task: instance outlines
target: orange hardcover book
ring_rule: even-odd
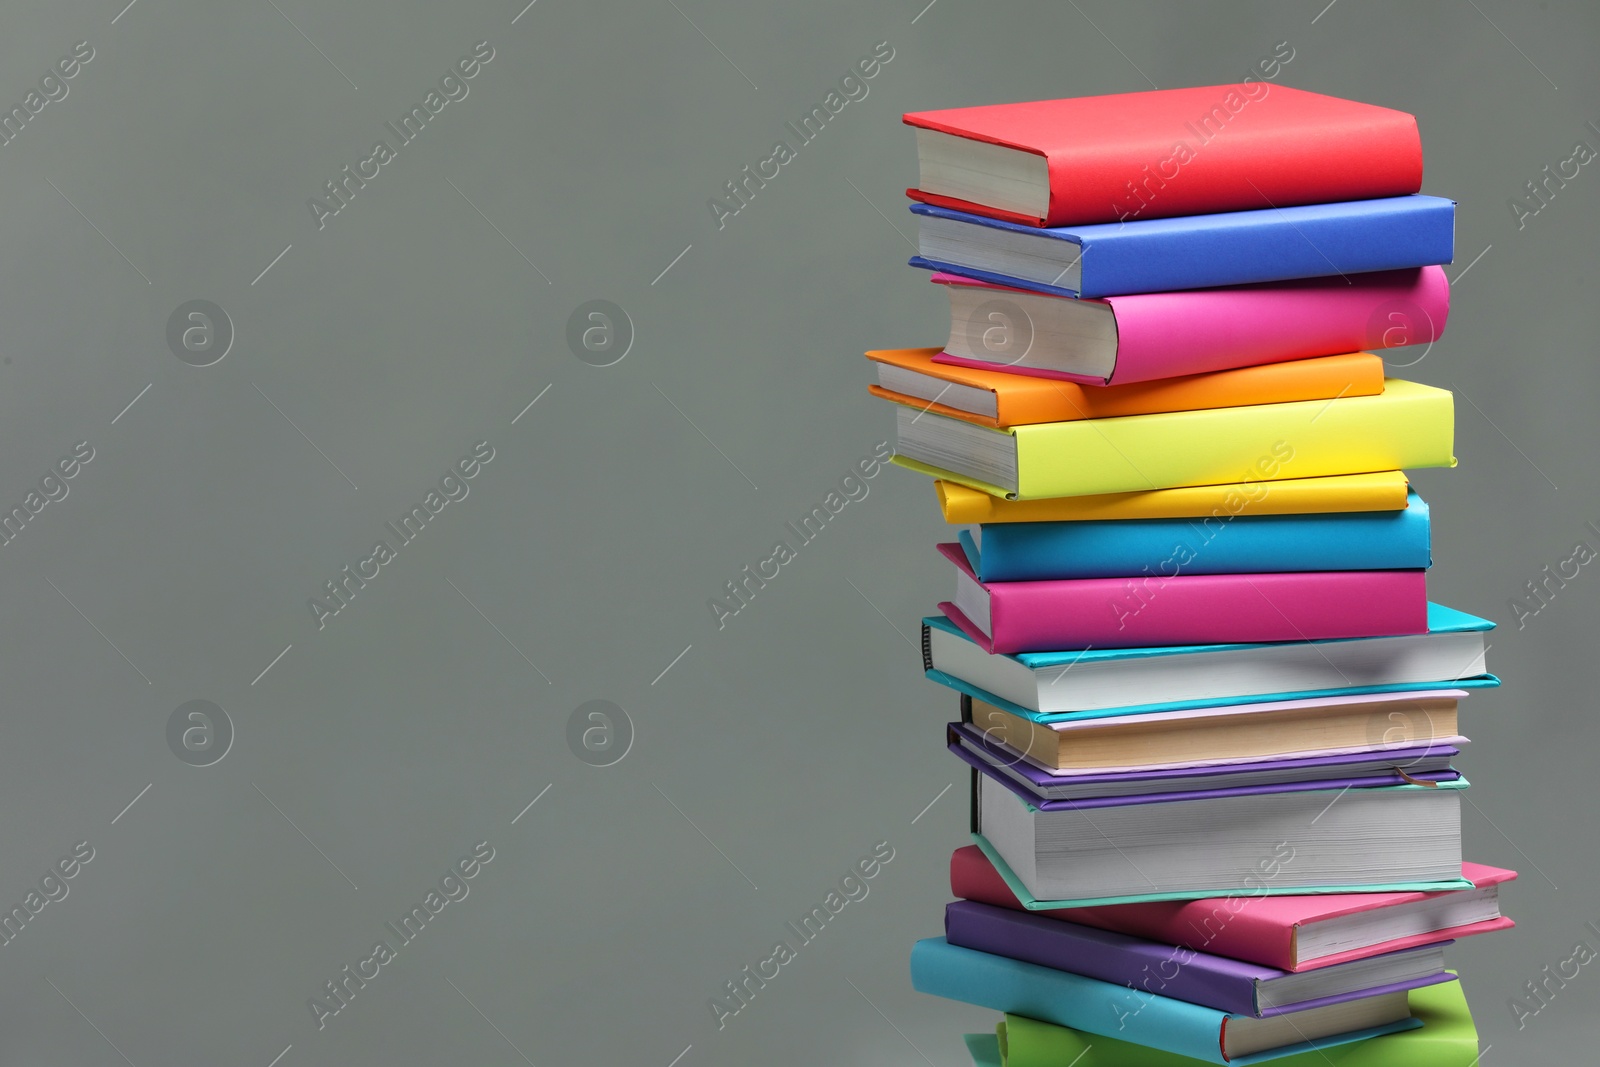
[[[1363,352],[1318,357],[1116,386],[1081,385],[1074,382],[933,362],[940,348],[867,351],[866,357],[877,365],[879,381],[868,390],[880,398],[996,429],[1033,424],[1381,394],[1384,389],[1383,361],[1377,355]]]

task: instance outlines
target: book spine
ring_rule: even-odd
[[[1426,573],[1418,569],[1237,575],[1185,575],[1142,584],[1123,579],[1089,579],[988,584],[992,626],[986,642],[992,652],[1008,654],[1078,649],[1319,640],[1427,633]],[[954,604],[939,605],[959,625],[964,619]]]
[[[921,626],[921,635],[920,642],[923,666],[925,672],[934,670],[931,649],[931,634],[929,625],[924,621]]]
[[[1015,427],[1010,432],[1016,442],[1017,496],[1022,499],[1141,491],[1240,482],[1257,498],[1277,480],[1454,465],[1453,397],[1448,391],[1391,378],[1382,395],[1204,410]]]
[[[1455,204],[1445,198],[1405,196],[1370,201],[1211,216],[1193,227],[1123,225],[1086,238],[1080,295],[1085,298],[1242,285],[1420,267],[1451,262],[1454,249]]]
[[[1273,978],[1278,973],[1199,953],[1176,946],[1110,933],[1060,920],[959,900],[946,906],[946,940],[951,944],[1104,981],[1123,989],[1114,1010],[1138,1012],[1149,996],[1159,995],[1242,1015],[1256,1015],[1254,988],[1256,978]]]
[[[1226,1013],[1164,997],[1149,997],[1140,1012],[1120,1015],[1114,1010],[1128,990],[1109,983],[987,953],[961,948],[940,938],[918,941],[910,956],[913,985],[918,991],[1140,1044],[1222,1065],[1220,1034]]]
[[[1332,354],[1429,343],[1443,334],[1449,315],[1449,284],[1441,266],[1226,289],[1142,294],[1107,298],[1117,317],[1118,338],[1117,361],[1110,385]],[[1239,322],[1250,323],[1248,331],[1239,329]]]

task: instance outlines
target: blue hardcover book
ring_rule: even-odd
[[[925,675],[928,679],[1035,722],[1046,723],[1122,715],[1359,694],[1413,692],[1445,688],[1475,689],[1499,686],[1499,679],[1485,670],[1485,635],[1496,624],[1439,604],[1429,603],[1427,634],[1297,642],[1245,643],[1007,654],[988,654],[943,615],[923,618],[922,646]]]
[[[911,206],[919,221],[918,255],[910,261],[913,266],[1068,297],[1095,297],[1239,285],[1444,264],[1453,260],[1455,203],[1448,199],[1416,194],[1368,200],[1043,229],[923,204]]]
[[[1429,508],[1415,491],[1410,491],[1406,508],[1395,511],[1224,517],[984,524],[957,534],[966,556],[980,582],[997,582],[1087,578],[1321,571],[1427,569],[1431,564]]]
[[[1249,1065],[1302,1051],[1347,1043],[1421,1026],[1411,1015],[1404,991],[1381,994],[1361,1003],[1366,1010],[1352,1013],[1349,1005],[1323,1006],[1261,1020],[1152,994],[1141,997],[1138,1006],[1128,1007],[1128,987],[949,944],[943,937],[917,941],[911,953],[911,977],[918,991],[1174,1053],[1215,1064]]]

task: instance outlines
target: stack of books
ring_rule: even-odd
[[[1477,1033],[1443,949],[1452,939],[1506,927],[1497,893],[1516,873],[1462,861],[1459,705],[1475,690],[1499,685],[1484,663],[1488,621],[1427,601],[1431,514],[1402,471],[1454,465],[1451,393],[1386,375],[1378,350],[1408,346],[1400,365],[1417,363],[1447,323],[1455,203],[1421,194],[1422,146],[1411,114],[1277,86],[1243,84],[907,114],[919,140],[918,257],[950,301],[951,329],[944,347],[873,352],[875,394],[897,405],[896,464],[930,475],[956,539],[937,548],[953,568],[954,595],[921,627],[925,676],[959,694],[960,718],[946,727],[947,748],[970,768],[972,844],[954,852],[944,936],[917,943],[910,964],[916,989],[1004,1012],[994,1035],[967,1035],[974,1062],[1021,1067],[1118,1067],[1274,1061],[1347,1067],[1472,1067]]]

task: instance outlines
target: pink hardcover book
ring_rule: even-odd
[[[936,547],[958,570],[955,601],[938,605],[949,619],[988,652],[1005,654],[1085,649],[1315,640],[1420,634],[1428,632],[1425,570],[1336,571],[1023,581],[983,583],[976,578],[959,543],[943,543]]]
[[[1010,356],[1000,363],[943,353],[934,357],[936,362],[1095,384],[1118,385],[1341,353],[1429,343],[1442,335],[1449,315],[1449,283],[1441,266],[1347,275],[1238,287],[1114,296],[1080,303],[1108,305],[1115,319],[1115,350],[1113,370],[1107,377],[1065,372],[1047,367],[1049,353],[1038,346],[1019,360]],[[1069,300],[936,272],[933,282],[994,290],[997,294],[1020,293],[1024,301]]]
[[[1396,951],[1512,927],[1514,921],[1500,914],[1498,886],[1518,877],[1514,871],[1464,861],[1461,873],[1475,888],[1437,892],[1402,892],[1312,895],[1240,895],[1188,901],[1168,901],[1035,911],[1029,913],[1294,972],[1307,971]],[[977,845],[967,845],[952,853],[950,872],[952,894],[960,898],[1026,911]]]

